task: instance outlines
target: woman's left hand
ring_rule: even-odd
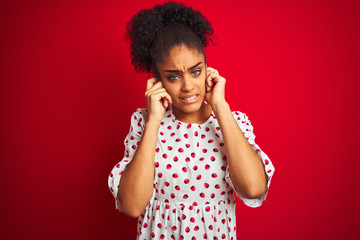
[[[225,85],[226,81],[225,78],[221,77],[216,69],[209,67],[207,67],[207,74],[205,86],[206,90],[205,97],[206,102],[213,108],[219,105],[220,104],[226,103],[225,96]]]

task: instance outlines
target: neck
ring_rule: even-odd
[[[195,112],[189,113],[184,112],[178,108],[173,105],[172,108],[173,108],[173,112],[176,118],[177,119],[182,122],[187,123],[192,123],[201,124],[207,121],[207,120],[210,116],[212,111],[212,109],[209,104],[207,104],[204,102],[203,102],[199,110]]]

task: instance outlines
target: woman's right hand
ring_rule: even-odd
[[[157,81],[157,79],[156,78],[152,78],[147,80],[147,88],[145,94],[147,108],[148,116],[148,120],[146,121],[150,122],[153,121],[159,124],[162,120],[165,110],[166,107],[171,103],[172,103],[172,100],[170,96],[166,91],[161,82],[162,81]]]

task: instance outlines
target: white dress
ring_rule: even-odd
[[[254,141],[253,127],[245,114],[238,111],[232,111],[233,115],[245,136],[264,164],[268,179],[266,192],[259,199],[246,199],[235,191],[229,174],[222,134],[217,120],[213,112],[207,121],[202,124],[190,124],[181,122],[173,115],[171,104],[166,110],[159,129],[154,164],[155,169],[154,190],[153,195],[147,207],[138,219],[137,232],[137,239],[192,239],[236,239],[235,194],[247,205],[251,207],[257,207],[261,205],[266,197],[272,176],[275,170],[269,158]],[[126,166],[133,158],[141,139],[147,117],[147,109],[139,108],[132,114],[130,131],[125,140],[125,151],[123,159],[113,168],[108,179],[108,185],[115,199],[116,209],[121,212],[122,208],[117,198],[119,181]]]

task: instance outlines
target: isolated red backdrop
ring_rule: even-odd
[[[164,1],[2,1],[0,6],[1,42],[0,88],[1,110],[1,182],[0,214],[1,218],[0,239],[136,239],[136,220],[115,211],[114,200],[107,186],[109,170],[123,157],[123,140],[128,132],[131,114],[139,107],[145,107],[144,93],[147,76],[136,74],[131,65],[128,46],[124,39],[125,23],[139,10]],[[253,124],[257,142],[273,161],[276,169],[267,200],[260,208],[250,209],[238,200],[237,207],[238,239],[359,239],[359,157],[356,152],[359,145],[359,102],[360,10],[358,1],[283,0],[265,1],[208,1],[184,1],[199,10],[212,22],[219,44],[207,49],[208,65],[218,69],[227,80],[226,97],[232,108],[246,113]]]

